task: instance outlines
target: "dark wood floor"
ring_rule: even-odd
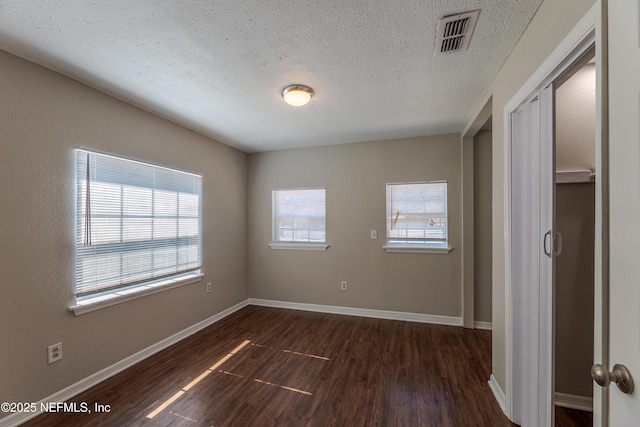
[[[84,414],[59,413],[43,415],[24,425],[36,426],[272,426],[459,426],[490,427],[513,426],[502,413],[489,388],[491,352],[490,332],[451,327],[249,306],[72,399],[80,405],[84,401],[92,411],[96,404],[109,405],[111,412]]]
[[[593,417],[591,412],[582,411],[573,409],[557,407],[555,409],[555,423],[556,427],[593,427]]]

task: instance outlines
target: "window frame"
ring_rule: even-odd
[[[76,146],[73,151],[75,167],[75,226],[74,259],[75,271],[73,287],[74,302],[68,309],[78,315],[155,293],[200,281],[203,276],[202,176],[198,174],[139,160]],[[87,181],[97,187],[119,187],[119,213],[110,214],[119,224],[119,243],[95,237],[106,228],[96,228],[96,220],[106,213],[89,213],[97,202],[91,203],[95,196],[104,203],[113,203],[116,197],[99,191],[87,198],[86,185]],[[114,275],[113,284],[98,283],[97,278],[93,285],[84,282],[81,275],[84,270],[82,262],[107,253],[108,256],[121,257],[119,264],[113,264],[112,269],[121,270],[117,279]],[[152,172],[151,183],[141,182],[151,177],[143,174],[141,179],[131,174],[137,182],[129,181],[124,173],[116,172],[98,179],[97,174],[101,174],[100,169],[92,171],[86,165],[86,174],[81,168],[89,162],[80,158],[85,155],[89,158],[93,155],[92,165],[97,161],[111,163],[128,171],[132,168],[137,172],[144,168]],[[150,265],[144,264],[147,277],[137,280],[133,278],[137,272],[123,272],[126,256],[146,248],[153,260]],[[126,220],[136,218],[143,222],[148,221],[152,238],[141,238],[137,235],[130,238],[123,237],[129,230],[123,228]],[[165,270],[176,268],[174,272],[164,272],[157,266],[154,255],[156,249],[162,252],[173,248],[176,252],[175,264],[163,264]],[[157,198],[161,196],[176,197],[176,206],[173,215],[166,213],[157,214]],[[197,253],[195,260],[190,258],[186,267],[180,259],[180,243],[187,239],[191,246],[196,241]],[[180,206],[181,194],[189,200],[196,195],[197,217],[192,213],[185,214]],[[148,199],[125,202],[126,191],[151,194]],[[168,219],[176,220],[174,235],[167,237],[167,230],[156,224]],[[197,219],[197,227],[189,226],[189,233],[181,236],[181,218],[188,222]],[[184,191],[185,180],[193,179],[193,191]],[[127,212],[134,209],[151,211],[137,216]],[[167,187],[160,184],[163,175],[169,179]],[[174,242],[163,247],[158,243]],[[154,233],[159,233],[162,237],[154,238]],[[87,213],[87,203],[90,207]],[[186,249],[191,254],[192,249]],[[101,270],[95,270],[95,275]]]
[[[444,254],[449,253],[452,249],[449,245],[449,225],[448,188],[448,181],[443,180],[437,181],[397,182],[387,183],[385,187],[386,193],[386,210],[385,214],[386,238],[386,243],[383,248],[388,252],[421,253],[437,253]],[[391,207],[391,191],[393,187],[402,185],[406,186],[415,185],[427,186],[431,184],[445,184],[444,203],[444,212],[433,212],[438,216],[444,216],[444,239],[414,238],[391,237],[392,218]],[[422,232],[427,232],[424,227]]]
[[[296,187],[294,188],[280,188],[272,190],[271,229],[272,234],[269,247],[273,249],[313,250],[324,251],[328,249],[326,230],[326,187]],[[324,197],[324,210],[322,218],[323,221],[324,241],[298,240],[282,240],[278,238],[280,228],[278,226],[279,215],[277,213],[277,197],[280,192],[309,191],[322,189]],[[307,219],[318,218],[309,216]],[[295,226],[292,231],[295,236]]]

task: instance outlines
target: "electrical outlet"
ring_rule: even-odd
[[[341,290],[343,291],[347,291],[348,289],[348,282],[346,281],[341,281]]]
[[[207,293],[211,293],[212,289],[212,285],[210,281],[209,283],[207,283],[206,287],[206,291]]]
[[[51,364],[58,361],[62,359],[62,344],[60,341],[59,343],[49,346],[48,347],[48,364]]]

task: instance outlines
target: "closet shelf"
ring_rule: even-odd
[[[584,183],[595,182],[595,173],[590,170],[574,170],[570,171],[556,171],[556,184],[573,183]]]

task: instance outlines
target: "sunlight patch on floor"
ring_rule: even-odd
[[[213,365],[183,387],[172,396],[147,415],[146,419],[152,419],[181,397],[192,388],[213,372],[218,372],[227,375],[243,378],[245,376],[218,369],[222,365],[248,345],[274,350],[273,348],[253,343],[249,340],[245,340],[234,349],[224,356]],[[258,379],[254,379],[255,382],[268,385],[290,391],[299,393],[305,395],[311,396],[314,395],[310,392],[287,386],[281,385]],[[331,360],[326,357],[283,349],[282,351],[286,353],[300,356],[309,357],[325,361]],[[181,417],[178,413],[171,412],[171,414]]]
[[[283,352],[285,352],[291,354],[309,357],[323,360],[328,361],[332,360],[331,359],[326,357],[314,355],[313,354],[303,353],[292,351],[284,349]]]
[[[228,371],[218,370],[218,372],[223,374],[237,377],[241,378],[245,378],[244,377],[243,375],[233,373]]]
[[[245,340],[242,344],[238,345],[235,349],[230,352],[188,384],[163,403],[146,417],[148,419],[153,419],[157,415],[182,396],[186,392],[210,374],[215,371],[224,363],[251,342],[249,340]]]
[[[254,381],[259,383],[268,385],[295,392],[300,393],[306,395],[312,396],[313,394],[310,392],[294,388],[276,384],[261,380],[257,379],[254,379]]]

